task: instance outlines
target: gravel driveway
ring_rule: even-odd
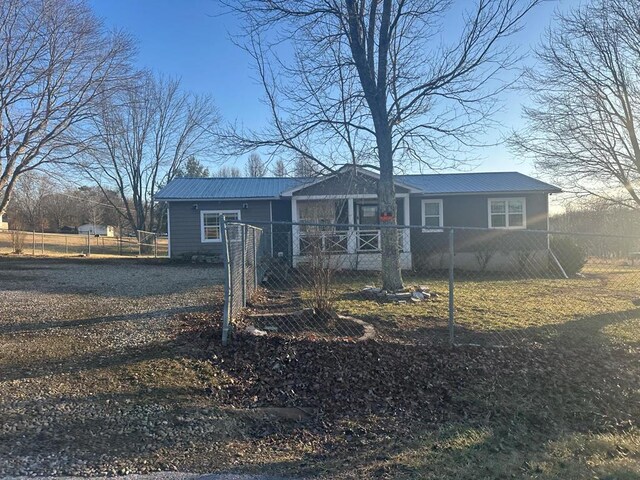
[[[218,267],[182,265],[134,260],[60,259],[21,259],[0,257],[0,439],[0,476],[87,475],[109,475],[174,470],[202,472],[218,471],[219,466],[233,465],[233,448],[220,448],[219,443],[230,444],[243,433],[238,420],[210,403],[206,391],[216,384],[208,362],[204,360],[205,341],[181,315],[186,312],[210,311],[221,299],[221,271]]]

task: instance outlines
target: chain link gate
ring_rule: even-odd
[[[221,218],[221,234],[223,246],[223,256],[225,272],[224,301],[222,340],[223,344],[227,343],[231,324],[241,313],[242,309],[247,306],[247,301],[255,292],[259,284],[258,253],[262,235],[262,229],[248,224],[233,222],[225,222],[224,218]]]

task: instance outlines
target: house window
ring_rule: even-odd
[[[500,199],[489,199],[489,228],[509,228],[514,229],[526,227],[526,202],[524,198],[504,198]]]
[[[240,211],[201,211],[201,242],[205,243],[210,242],[221,242],[220,219],[222,215],[226,221],[240,220]]]
[[[435,232],[442,231],[443,223],[443,201],[439,199],[422,200],[422,220],[423,232]]]

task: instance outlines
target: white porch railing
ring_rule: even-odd
[[[349,240],[350,232],[346,231],[342,232],[301,232],[299,238],[300,255],[304,256],[310,253],[316,248],[325,251],[336,253],[349,253]],[[380,230],[362,230],[358,229],[353,232],[356,238],[355,246],[356,252],[381,252],[381,237]],[[404,237],[409,235],[408,230],[398,232],[398,239],[400,252],[405,251],[404,244]]]
[[[358,251],[365,252],[371,251],[373,252],[381,250],[381,238],[379,230],[358,230],[357,233],[358,240],[357,245]]]
[[[300,254],[305,255],[311,253],[314,249],[318,248],[322,251],[341,253],[348,251],[348,232],[301,232],[299,237],[300,243]]]

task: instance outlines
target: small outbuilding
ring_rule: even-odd
[[[111,237],[115,237],[115,227],[110,225],[88,224],[84,224],[77,227],[78,234],[85,235],[90,235]]]

